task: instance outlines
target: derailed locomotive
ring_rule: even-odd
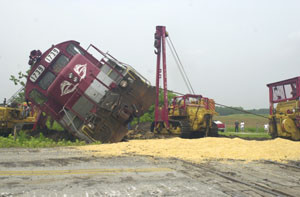
[[[121,141],[128,131],[127,126],[130,121],[135,117],[141,116],[155,101],[155,90],[146,79],[130,66],[119,61],[107,53],[103,52],[91,44],[87,50],[83,49],[77,41],[67,41],[53,46],[43,53],[38,50],[34,50],[30,54],[29,64],[31,67],[25,88],[25,97],[42,111],[49,115],[71,133],[79,138],[88,142],[99,141],[105,143]],[[99,60],[87,51],[91,48],[102,56]]]

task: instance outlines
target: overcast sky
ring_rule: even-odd
[[[68,40],[78,40],[85,49],[91,43],[104,51],[108,51],[118,59],[131,65],[155,85],[156,56],[153,51],[154,34],[156,25],[164,25],[169,33],[188,75],[196,93],[214,99],[218,103],[233,106],[240,106],[247,109],[268,107],[268,90],[265,84],[299,76],[300,54],[300,1],[294,0],[168,0],[111,0],[107,1],[85,0],[42,0],[38,1],[28,0],[0,0],[0,66],[1,70],[0,83],[0,103],[4,98],[8,98],[20,88],[9,81],[10,75],[16,75],[20,71],[25,71],[29,68],[27,64],[30,51],[34,49],[46,50],[52,45]],[[167,49],[168,85],[169,89],[184,93],[188,92],[171,55]]]

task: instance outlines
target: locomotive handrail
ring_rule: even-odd
[[[102,51],[92,44],[91,43],[87,49],[87,52],[89,48],[92,47],[98,52],[102,55],[109,60],[115,61],[113,60],[110,58],[109,57],[109,56],[116,60],[116,59],[107,53],[102,52]],[[103,59],[98,62],[102,62],[107,65],[119,75],[119,76],[124,77],[122,73],[121,73],[112,66],[106,61],[104,61]]]
[[[122,64],[127,67],[127,70],[133,71],[145,84],[150,85],[151,85],[150,81],[149,81],[138,72],[132,67],[130,65],[120,62]]]
[[[102,62],[107,65],[113,70],[120,76],[123,78],[124,77],[122,73],[121,73],[108,63],[108,61],[104,61],[104,59],[100,60],[100,62]],[[112,59],[107,58],[110,60]]]
[[[75,126],[73,122],[73,119],[72,121],[68,114],[67,110],[65,110],[65,106],[63,106],[62,110],[63,110],[66,116],[69,120],[71,124],[77,133],[78,131],[78,130]],[[66,125],[68,126],[67,123]]]
[[[91,43],[87,49],[87,52],[89,48],[92,47],[102,55],[106,58],[113,61],[117,62],[119,66],[120,65],[123,66],[126,70],[126,74],[128,71],[129,70],[135,73],[145,84],[150,85],[151,85],[150,81],[149,81],[139,73],[132,67],[129,65],[122,62],[121,62],[108,53],[105,53],[92,44]],[[110,63],[106,62],[104,63],[106,64],[120,75],[123,77],[123,76],[120,72],[115,69],[110,65],[108,64]]]
[[[90,44],[88,48],[85,50],[88,51],[90,47],[92,47],[105,57],[106,57],[106,54],[92,44]]]

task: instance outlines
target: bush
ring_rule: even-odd
[[[47,138],[41,133],[40,133],[39,137],[31,137],[27,135],[25,131],[20,131],[17,136],[15,141],[13,136],[11,134],[7,137],[0,137],[0,148],[20,147],[33,148],[51,147],[64,146],[75,146],[84,145],[87,144],[83,141],[79,141],[77,138],[75,142],[68,141],[63,139],[63,140],[56,142],[54,140]]]

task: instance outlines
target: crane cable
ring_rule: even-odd
[[[216,105],[227,108],[237,111],[243,112],[244,113],[253,115],[264,118],[269,119],[268,117],[258,114],[257,114],[244,110],[233,107],[232,107],[218,103],[215,103],[215,105]],[[177,91],[168,90],[168,91],[178,95],[184,95],[183,93],[175,92]]]
[[[258,114],[257,114],[244,110],[232,107],[217,103],[215,103],[215,105],[219,105],[219,106],[231,109],[245,113],[250,114],[264,118],[269,119],[268,117]]]
[[[168,46],[176,63],[182,77],[190,93],[195,94],[194,90],[190,82],[183,65],[174,46],[173,42],[171,40],[170,35],[168,35],[167,40],[166,38]]]
[[[191,93],[195,94],[191,84],[181,61],[177,52],[172,41],[171,40],[169,33],[167,39],[167,42],[168,46],[177,65],[182,76],[187,87],[190,92]],[[216,105],[227,108],[237,111],[244,112],[242,113],[251,114],[260,117],[264,118],[269,119],[268,117],[250,112],[245,110],[240,109],[228,106],[219,103],[215,103],[215,105]],[[184,95],[184,94],[169,90],[167,91],[169,91],[176,94],[180,95]],[[170,44],[169,42],[170,40]]]

